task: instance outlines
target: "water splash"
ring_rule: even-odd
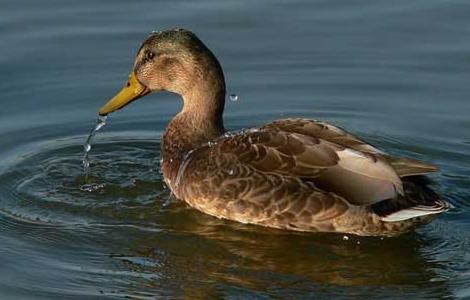
[[[79,187],[81,191],[90,192],[103,192],[103,187],[104,189],[106,185],[103,183],[89,183],[91,184],[86,184],[82,185]]]
[[[178,189],[183,175],[188,164],[190,160],[190,155],[197,149],[193,149],[191,150],[190,150],[184,155],[181,163],[180,163],[177,175],[175,182],[175,190],[177,190]]]
[[[161,206],[164,207],[168,207],[173,201],[174,197],[175,197],[173,192],[170,189],[170,192],[168,196],[167,196],[165,200],[162,204]]]
[[[89,173],[90,166],[89,153],[91,149],[91,145],[94,135],[95,137],[96,132],[100,130],[102,127],[106,125],[106,122],[107,116],[99,116],[99,118],[97,119],[95,127],[91,130],[89,134],[83,147],[84,147],[84,153],[82,161],[84,169],[84,173],[86,177]]]

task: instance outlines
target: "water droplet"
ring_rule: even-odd
[[[228,173],[230,175],[234,175],[234,170],[232,169],[230,169]]]
[[[194,149],[189,151],[184,155],[184,156],[179,166],[177,175],[175,183],[175,190],[178,188],[183,175],[186,168],[188,164],[191,159],[190,155],[193,153]],[[169,185],[171,186],[171,184],[169,181]]]
[[[99,116],[99,118],[97,119],[95,127],[91,130],[88,136],[84,145],[84,154],[82,162],[83,162],[84,170],[85,175],[88,175],[89,171],[90,162],[89,159],[89,153],[91,149],[91,146],[93,138],[98,130],[100,130],[106,123],[107,116]]]
[[[239,99],[238,95],[234,94],[230,94],[229,98],[230,100],[235,102],[238,101],[238,97]]]
[[[169,195],[162,204],[162,207],[166,207],[170,205],[173,199],[174,195],[172,191],[171,190]]]
[[[349,237],[345,235],[341,238],[345,241],[349,240]]]

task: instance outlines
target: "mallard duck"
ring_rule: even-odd
[[[104,116],[122,108],[133,101],[153,91],[169,91],[180,95],[184,103],[182,110],[170,121],[164,133],[161,149],[162,161],[161,166],[165,182],[177,198],[194,208],[215,217],[279,229],[310,232],[335,232],[362,235],[377,235],[392,236],[409,230],[417,225],[427,223],[437,214],[448,210],[449,204],[443,200],[428,186],[428,182],[423,175],[438,171],[434,165],[407,158],[400,158],[389,155],[340,128],[321,121],[297,118],[277,120],[259,127],[234,133],[227,133],[224,128],[223,117],[226,90],[223,71],[215,56],[194,33],[184,29],[154,32],[144,41],[137,53],[134,66],[127,83],[122,90],[100,109],[99,114]]]

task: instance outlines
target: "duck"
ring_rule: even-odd
[[[99,116],[105,116],[152,92],[166,91],[177,94],[183,99],[182,108],[167,125],[161,144],[161,169],[165,182],[175,197],[195,209],[218,218],[282,230],[306,232],[330,232],[363,236],[395,236],[430,222],[439,214],[448,210],[452,206],[440,197],[430,186],[432,182],[427,175],[439,170],[432,164],[409,158],[392,156],[339,127],[323,121],[300,118],[279,119],[257,127],[236,132],[227,132],[224,127],[223,116],[226,93],[224,74],[220,63],[211,50],[190,30],[176,28],[171,30],[152,32],[138,49],[133,68],[125,86],[99,110]]]

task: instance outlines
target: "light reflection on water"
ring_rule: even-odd
[[[470,91],[466,75],[470,72],[468,30],[465,2],[424,1],[406,2],[329,2],[323,1],[278,3],[234,1],[170,2],[143,1],[138,5],[120,0],[116,3],[31,1],[21,3],[22,18],[16,17],[20,4],[7,0],[0,11],[2,46],[0,50],[2,107],[0,118],[0,298],[52,299],[185,297],[213,298],[228,297],[254,298],[327,297],[419,298],[470,297],[469,221],[470,175],[469,131]],[[414,233],[395,238],[360,238],[351,236],[345,241],[342,235],[288,233],[214,219],[173,200],[166,205],[169,195],[159,171],[159,138],[168,120],[178,110],[180,102],[171,94],[150,95],[109,118],[109,125],[96,137],[91,154],[91,171],[86,181],[82,170],[83,142],[99,108],[125,81],[140,42],[151,30],[182,26],[195,30],[218,56],[226,72],[229,91],[235,91],[242,101],[227,101],[226,126],[235,131],[285,116],[325,119],[346,128],[390,153],[428,160],[441,166],[441,173],[434,177],[436,188],[455,205],[455,209]]]

